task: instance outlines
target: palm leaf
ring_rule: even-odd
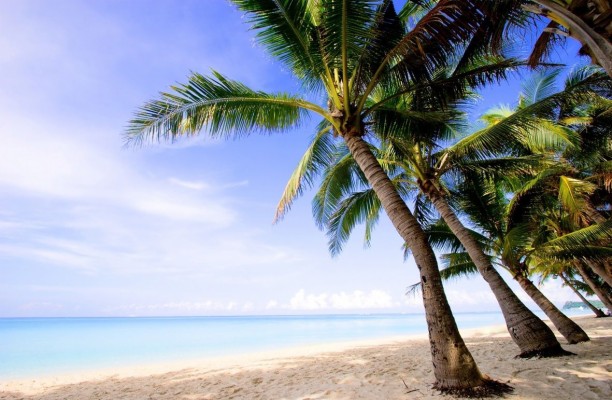
[[[317,176],[322,173],[322,170],[331,164],[335,155],[336,148],[333,137],[329,132],[332,128],[325,122],[319,125],[321,129],[315,136],[291,176],[287,184],[279,202],[274,219],[274,223],[278,221],[289,211],[294,200],[303,193],[305,189],[312,187]]]
[[[381,206],[380,201],[372,188],[361,192],[355,192],[341,201],[337,206],[336,211],[332,214],[328,223],[328,236],[329,240],[328,244],[332,256],[338,255],[341,251],[343,246],[349,238],[355,226],[371,218],[377,219]],[[365,245],[369,245],[369,235],[367,233]],[[370,221],[370,230],[373,226],[372,220]]]
[[[322,9],[311,1],[279,0],[231,0],[240,10],[245,12],[253,29],[257,30],[257,39],[270,53],[274,57],[289,67],[292,72],[312,89],[320,87],[322,82],[326,82],[327,89],[333,87],[333,81],[322,56],[317,24],[319,20]]]
[[[443,280],[449,280],[464,277],[471,277],[478,274],[478,269],[471,259],[467,252],[462,252],[460,253],[449,253],[441,256],[441,262],[444,268],[440,270],[440,275]]]
[[[589,199],[589,196],[596,190],[596,185],[585,181],[561,175],[559,178],[559,185],[558,198],[563,207],[573,216],[578,220],[583,215],[592,209]]]
[[[191,76],[187,84],[173,87],[173,93],[162,93],[159,100],[155,100],[145,104],[130,122],[126,134],[127,141],[139,143],[148,140],[172,140],[181,135],[193,135],[205,127],[212,136],[248,134],[255,131],[274,132],[297,126],[305,115],[306,110],[314,111],[326,117],[326,111],[319,107],[302,99],[284,94],[269,94],[259,91],[255,91],[238,82],[230,80],[213,71],[214,78],[210,78],[196,73]]]

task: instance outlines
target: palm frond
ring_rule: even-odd
[[[343,145],[338,147],[333,163],[327,166],[323,174],[323,178],[319,188],[312,201],[312,211],[315,222],[320,229],[325,229],[331,217],[336,210],[337,204],[343,200],[344,196],[353,192],[367,187],[367,181],[352,158],[346,146]]]
[[[589,197],[595,190],[597,188],[595,184],[563,175],[559,177],[559,186],[558,197],[561,204],[572,216],[575,216],[576,220],[580,219],[582,215],[592,209],[592,205],[590,204]]]
[[[172,93],[161,93],[160,99],[151,101],[140,108],[129,124],[126,134],[127,143],[141,143],[147,140],[172,140],[181,135],[193,135],[206,128],[211,136],[248,134],[255,131],[274,132],[297,126],[305,116],[307,110],[315,111],[326,117],[326,111],[318,106],[296,97],[283,94],[269,94],[259,91],[255,91],[238,82],[230,80],[214,71],[211,79],[195,72],[189,79],[188,83],[173,87]]]
[[[553,144],[557,147],[565,145],[570,146],[574,145],[578,140],[569,130],[562,128],[548,129],[553,125],[541,123],[547,119],[554,119],[560,107],[569,102],[587,101],[597,99],[598,95],[595,91],[606,79],[596,74],[586,74],[585,79],[572,82],[561,91],[552,94],[548,84],[537,85],[531,88],[529,94],[536,102],[528,102],[524,99],[522,107],[504,118],[488,117],[494,123],[460,140],[448,149],[458,155],[475,154],[482,153],[484,157],[489,154],[499,154],[504,152],[511,152],[517,148],[529,148],[529,143]],[[496,111],[493,115],[503,115],[507,110]]]
[[[579,247],[597,244],[598,242],[612,244],[612,220],[608,220],[601,223],[592,225],[572,232],[548,241],[540,246],[539,248],[558,249],[564,249],[570,251],[577,251]],[[612,247],[608,246],[608,248],[612,250]]]
[[[519,107],[529,106],[537,103],[545,99],[554,95],[558,91],[556,87],[556,81],[561,69],[557,69],[552,71],[544,71],[537,73],[531,74],[529,78],[523,82],[522,86],[521,99]]]
[[[320,38],[317,33],[322,11],[319,4],[309,1],[281,0],[231,0],[240,10],[246,12],[247,18],[253,29],[257,31],[257,39],[270,53],[274,57],[283,63],[312,90],[320,87],[323,81],[329,89],[333,84],[331,76],[325,68],[326,60],[322,58]]]
[[[545,60],[550,54],[555,45],[564,41],[564,36],[555,34],[552,30],[561,29],[561,27],[556,21],[551,21],[544,30],[538,37],[533,47],[533,49],[528,59],[529,65],[530,67],[535,68]]]
[[[338,255],[341,251],[343,246],[349,238],[352,231],[357,225],[366,221],[370,218],[378,219],[378,214],[382,207],[378,198],[372,188],[367,190],[353,193],[338,204],[335,212],[332,214],[327,227],[328,242],[330,253],[334,256]],[[365,246],[369,244],[369,235],[366,234]],[[370,222],[370,230],[375,223]]]
[[[459,253],[453,253],[443,254],[441,257],[441,262],[444,268],[440,270],[441,279],[446,280],[457,279],[463,277],[471,277],[478,274],[478,269],[467,253],[468,252],[463,252]]]
[[[278,205],[274,219],[274,223],[278,221],[289,211],[294,200],[303,193],[305,189],[312,187],[315,178],[321,174],[324,168],[328,167],[333,161],[335,154],[336,148],[333,137],[329,132],[333,128],[325,121],[319,125],[320,130],[315,136],[291,176],[285,188]]]

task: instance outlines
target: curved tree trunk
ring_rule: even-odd
[[[580,262],[575,262],[574,264],[578,272],[583,279],[586,284],[594,291],[598,298],[602,301],[609,312],[612,312],[612,301],[606,292],[591,276],[584,265]]]
[[[574,344],[591,340],[581,327],[563,313],[533,284],[533,282],[523,275],[517,274],[514,278],[531,298],[545,313],[554,325],[570,344]]]
[[[461,337],[444,292],[435,255],[428,241],[427,237],[371,151],[367,143],[358,135],[347,133],[343,137],[353,157],[382,203],[384,209],[394,226],[411,250],[420,273],[422,292],[427,322],[437,388],[444,391],[469,391],[479,387],[485,387],[497,384],[481,374],[472,356]],[[505,384],[506,390],[510,388]]]
[[[594,63],[598,64],[605,69],[608,75],[612,77],[612,44],[603,36],[598,33],[586,24],[583,20],[566,8],[550,0],[533,0],[544,8],[540,14],[552,19],[568,28],[570,36],[581,42],[589,51]],[[538,12],[531,8],[527,8],[531,11]]]
[[[574,285],[570,283],[566,277],[561,273],[559,275],[566,285],[571,288],[574,292],[581,300],[584,304],[590,308],[592,312],[596,315],[597,318],[605,317],[606,316],[603,312],[603,311],[597,308],[589,301],[585,298],[582,294]]]
[[[586,261],[587,265],[600,277],[609,285],[612,286],[612,277],[608,272],[603,264],[597,261]]]
[[[423,192],[427,195],[451,230],[463,245],[482,276],[489,285],[495,296],[504,316],[507,328],[513,340],[520,348],[520,357],[531,357],[535,356],[552,357],[570,354],[562,349],[552,330],[530,310],[524,305],[491,264],[478,243],[463,225],[442,195],[432,186],[421,185]]]

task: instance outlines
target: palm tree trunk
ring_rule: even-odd
[[[612,312],[612,301],[604,289],[596,282],[587,270],[585,266],[580,262],[575,262],[574,264],[578,272],[585,282],[594,291],[598,298],[602,301],[609,312]]]
[[[597,318],[606,317],[605,313],[601,310],[595,307],[591,302],[587,300],[577,288],[572,284],[569,281],[564,275],[563,273],[559,274],[559,275],[566,285],[571,288],[574,292],[581,300],[584,304],[590,308],[592,312],[596,315]]]
[[[531,298],[545,313],[554,325],[570,344],[574,344],[591,340],[580,326],[562,312],[535,286],[531,280],[521,274],[517,274],[514,278]]]
[[[482,276],[489,285],[495,296],[504,316],[507,328],[513,340],[519,347],[521,352],[519,357],[531,357],[536,356],[551,357],[569,355],[566,351],[562,349],[552,330],[540,319],[524,305],[499,274],[493,267],[478,243],[463,225],[442,195],[438,193],[436,188],[422,183],[422,191],[426,194],[451,230],[463,245]]]
[[[371,151],[367,143],[358,135],[344,133],[343,137],[352,155],[380,200],[386,213],[394,226],[411,250],[420,273],[421,284],[436,382],[435,386],[443,391],[466,390],[486,386],[491,382],[480,372],[472,356],[461,337],[444,292],[435,255],[428,241],[427,237]]]
[[[599,276],[609,285],[612,286],[612,276],[610,276],[606,270],[606,268],[600,262],[596,261],[586,261],[587,265]]]
[[[550,0],[534,0],[534,2],[539,4],[545,8],[542,14],[548,18],[555,18],[555,21],[567,27],[571,36],[581,42],[589,51],[594,63],[598,64],[605,69],[608,75],[612,77],[612,44],[603,36],[598,33],[590,27],[581,19],[568,9]],[[556,19],[555,15],[562,20]],[[527,9],[534,11],[531,7]]]

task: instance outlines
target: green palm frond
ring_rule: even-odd
[[[392,0],[385,0],[378,7],[371,29],[368,42],[363,46],[362,51],[350,81],[353,95],[356,97],[365,90],[372,77],[389,51],[393,49],[404,34],[404,26],[396,12]]]
[[[452,63],[445,67],[432,72],[432,77],[428,79],[415,80],[401,83],[402,90],[398,90],[396,81],[391,81],[390,85],[383,84],[376,87],[371,93],[364,114],[368,115],[388,103],[399,104],[397,98],[408,97],[414,104],[413,98],[418,98],[420,103],[439,110],[441,106],[446,107],[472,97],[472,90],[485,85],[505,79],[511,72],[524,65],[522,61],[510,58],[489,57],[474,60],[469,64],[459,69]]]
[[[407,29],[412,29],[417,22],[435,5],[436,1],[434,0],[421,0],[419,1],[406,1],[404,5],[398,13],[398,16],[403,24],[409,28]]]
[[[426,226],[424,230],[428,237],[428,240],[434,249],[441,251],[451,252],[453,253],[465,251],[463,246],[457,237],[453,234],[448,226],[444,221],[438,220],[437,223]]]
[[[555,238],[541,245],[540,248],[549,251],[562,249],[570,252],[575,251],[579,251],[579,248],[583,246],[595,245],[598,243],[606,243],[608,244],[607,248],[612,252],[612,246],[609,245],[612,243],[612,220],[608,220],[601,223],[592,225]]]
[[[589,200],[589,196],[594,192],[597,187],[595,184],[582,180],[577,179],[562,175],[559,178],[559,186],[558,197],[561,204],[572,216],[575,216],[576,222],[585,213],[592,210],[592,206]]]
[[[579,142],[577,135],[566,128],[554,127],[549,123],[542,123],[547,119],[555,119],[561,106],[568,103],[595,101],[598,97],[596,89],[607,82],[607,78],[598,74],[587,75],[584,80],[574,82],[558,92],[551,94],[550,88],[540,86],[538,90],[532,89],[531,96],[539,101],[532,103],[528,103],[524,100],[524,105],[511,114],[501,118],[508,111],[503,109],[497,110],[487,119],[495,123],[476,132],[460,140],[448,149],[459,156],[467,154],[475,154],[482,153],[483,157],[489,154],[497,154],[523,148],[528,149],[531,143],[536,143],[540,147],[547,145],[557,148],[565,146],[572,146]],[[541,97],[548,93],[547,97]]]
[[[466,158],[458,160],[453,164],[449,164],[449,169],[455,169],[460,170],[463,174],[467,174],[479,176],[485,179],[490,179],[496,181],[500,184],[504,181],[504,183],[510,183],[515,181],[516,179],[523,178],[543,167],[547,160],[540,154],[533,155],[518,157],[502,157],[482,159],[478,159]]]
[[[505,194],[494,180],[483,177],[473,176],[466,174],[462,183],[457,188],[459,192],[455,192],[455,197],[462,212],[469,216],[472,223],[485,232],[490,237],[503,237],[505,229],[504,216],[505,206],[507,202]]]
[[[322,11],[316,1],[270,0],[231,0],[240,10],[245,12],[253,29],[257,31],[257,39],[270,53],[274,57],[289,67],[293,73],[312,89],[318,89],[324,81],[328,89],[333,87],[333,81],[321,53],[320,35],[317,33]]]
[[[594,92],[601,96],[609,98],[612,90],[612,79],[599,67],[595,65],[584,65],[572,69],[565,78],[564,84],[566,88],[581,87]]]
[[[334,213],[328,222],[328,242],[330,253],[334,256],[338,255],[341,251],[343,246],[349,238],[352,231],[359,224],[368,221],[369,226],[366,235],[365,246],[369,245],[371,230],[375,225],[382,207],[380,202],[373,189],[369,189],[359,192],[355,192],[343,199],[338,205]]]
[[[585,245],[572,250],[564,249],[546,249],[541,251],[537,256],[544,256],[547,261],[551,260],[570,261],[577,259],[595,261],[601,261],[610,260],[612,257],[612,247]]]
[[[139,143],[149,140],[172,140],[181,135],[193,135],[206,127],[211,136],[248,134],[255,131],[274,132],[297,126],[305,116],[307,110],[315,111],[327,118],[326,111],[320,107],[296,97],[283,94],[269,94],[259,91],[255,91],[238,82],[230,80],[214,71],[212,79],[194,72],[187,83],[173,88],[173,93],[161,93],[159,100],[153,100],[141,107],[129,124],[126,134],[127,143]]]
[[[445,254],[440,257],[443,267],[440,271],[441,278],[444,280],[449,280],[464,277],[472,277],[478,274],[478,269],[471,259],[467,252],[459,252],[457,253],[451,253]]]
[[[561,69],[550,71],[544,71],[537,73],[531,74],[529,78],[522,83],[522,92],[520,96],[519,108],[521,108],[535,104],[547,98],[552,96],[557,92],[556,81]]]
[[[315,136],[295,169],[286,185],[285,189],[277,206],[274,222],[279,221],[289,210],[294,200],[303,193],[304,190],[313,186],[316,177],[322,174],[323,169],[330,165],[333,161],[337,147],[336,147],[333,136],[328,132],[332,129],[326,121],[319,125],[320,130]]]
[[[419,20],[416,24],[387,54],[370,80],[356,109],[360,111],[371,93],[383,80],[388,87],[397,86],[401,87],[412,82],[426,82],[430,80],[435,70],[447,66],[450,59],[459,44],[467,41],[483,22],[485,17],[482,11],[483,3],[466,0],[440,0],[430,11]]]
[[[344,197],[344,196],[367,186],[367,181],[357,166],[345,145],[342,145],[338,147],[333,163],[329,164],[323,174],[323,178],[319,188],[312,201],[312,211],[315,222],[320,229],[325,229],[329,220],[336,210],[338,204]]]
[[[515,264],[521,260],[521,258],[531,251],[533,247],[534,238],[531,234],[531,227],[529,224],[523,223],[514,226],[507,231],[503,237],[503,240],[500,253],[500,258],[510,265]]]

